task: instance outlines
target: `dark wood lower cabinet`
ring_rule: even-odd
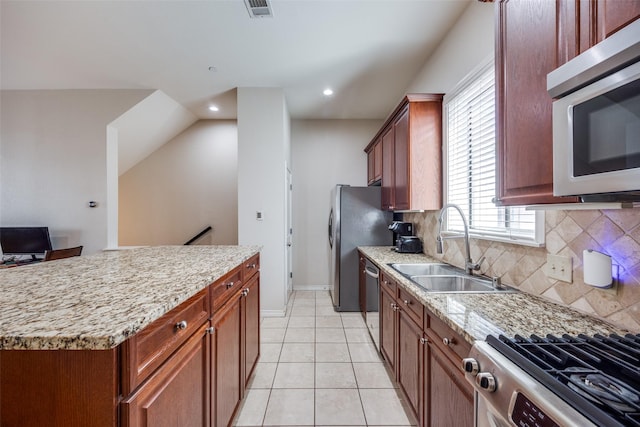
[[[5,427],[28,427],[37,426],[58,427],[81,426],[118,426],[118,403],[119,350],[115,348],[107,350],[0,350],[0,426]]]
[[[123,425],[130,427],[208,427],[210,422],[209,372],[210,361],[207,329],[209,325],[208,321],[164,364],[133,394],[122,403],[122,415]]]
[[[398,379],[395,375],[396,369],[396,359],[395,355],[396,343],[395,345],[396,336],[395,302],[395,298],[390,295],[381,286],[380,295],[379,307],[380,325],[380,350],[390,369],[394,374],[394,379]]]
[[[417,326],[409,316],[401,308],[398,312],[398,359],[397,364],[398,378],[398,382],[407,399],[408,405],[419,425],[421,425],[423,402],[423,371],[423,358],[424,348],[422,328]]]
[[[386,276],[382,276],[379,311],[380,317],[380,349],[390,375],[397,384],[405,400],[409,417],[421,427],[472,427],[474,420],[473,388],[466,380],[460,366],[462,358],[468,354],[470,346],[462,337],[422,305],[417,299]],[[390,293],[392,289],[396,289],[395,296]]]
[[[426,351],[425,368],[428,373],[425,379],[425,395],[429,396],[425,413],[425,426],[434,427],[472,427],[474,422],[474,406],[473,388],[466,380],[461,371],[434,345],[430,343]]]
[[[260,355],[260,309],[259,276],[255,275],[249,282],[245,290],[247,291],[241,300],[242,304],[243,322],[243,336],[244,354],[242,358],[244,362],[244,370],[243,374],[245,387]]]
[[[214,362],[214,379],[215,385],[213,418],[217,427],[228,426],[242,397],[243,384],[241,377],[241,322],[240,293],[228,301],[218,312],[214,314],[213,325],[215,331],[212,348],[212,355]]]

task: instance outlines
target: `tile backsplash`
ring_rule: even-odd
[[[546,247],[537,248],[470,238],[472,260],[476,261],[485,256],[480,273],[490,276],[500,276],[503,283],[515,287],[524,292],[541,296],[553,301],[607,320],[617,326],[628,329],[636,333],[640,332],[640,209],[545,211]],[[444,255],[435,254],[438,211],[418,213],[404,213],[404,220],[414,222],[416,233],[424,241],[424,252],[433,257],[460,267],[464,267],[464,239],[450,239],[444,241]],[[616,290],[602,290],[584,284],[582,254],[583,249],[592,249],[611,255],[614,265],[619,265],[619,279]],[[571,257],[573,262],[573,283],[568,283],[548,278],[544,272],[548,254]]]

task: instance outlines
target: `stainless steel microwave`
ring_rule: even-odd
[[[584,201],[640,201],[640,19],[619,31],[549,74],[547,78],[547,88],[553,100],[553,152],[554,196],[581,196]]]

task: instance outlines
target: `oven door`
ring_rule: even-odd
[[[571,406],[537,380],[485,342],[477,341],[472,348],[468,358],[463,360],[463,367],[467,381],[473,385],[475,398],[475,426],[480,427],[532,427],[538,425],[546,427],[597,427],[576,409]],[[482,382],[477,381],[481,373],[490,374],[494,379],[496,389],[492,391],[481,386]],[[468,360],[475,360],[478,366],[478,372],[472,373],[466,370],[465,365]]]
[[[510,427],[514,426],[506,419],[506,414],[501,414],[499,410],[490,405],[489,401],[486,399],[476,391],[474,392],[475,406],[475,412],[474,416],[475,420],[475,427]]]
[[[626,192],[640,190],[640,61],[562,98],[553,102],[553,127],[554,195],[560,196]]]

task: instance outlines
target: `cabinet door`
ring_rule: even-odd
[[[373,180],[376,181],[380,180],[382,177],[382,168],[383,148],[382,143],[380,138],[376,143],[373,150],[374,154],[374,173]]]
[[[558,65],[561,65],[608,37],[640,17],[640,0],[559,0],[558,5]]]
[[[421,425],[421,419],[423,396],[423,386],[422,382],[423,374],[423,359],[424,345],[422,344],[423,334],[421,328],[415,325],[413,321],[402,308],[398,312],[398,360],[397,365],[399,385],[406,396],[408,405],[419,425]]]
[[[395,352],[396,327],[395,298],[391,296],[381,288],[380,295],[379,315],[380,317],[380,349],[382,354],[392,371],[395,372],[396,363]]]
[[[407,106],[400,114],[394,123],[395,165],[394,200],[394,206],[396,210],[405,210],[410,208],[409,179],[410,181],[409,158],[409,106]]]
[[[247,291],[242,299],[243,311],[243,328],[244,332],[243,336],[244,350],[244,388],[257,362],[260,352],[260,299],[259,276],[255,275],[250,281],[245,291]]]
[[[597,0],[596,5],[596,10],[597,16],[596,20],[597,33],[595,43],[599,42],[610,36],[617,31],[634,21],[640,17],[640,0]]]
[[[382,210],[394,210],[394,204],[395,171],[394,136],[394,129],[391,125],[389,129],[384,132],[382,138],[382,192],[381,196],[382,200]]]
[[[545,0],[502,0],[496,3],[497,16],[496,53],[496,87],[497,203],[504,205],[521,205],[525,204],[570,202],[578,199],[553,197],[552,122],[552,101],[546,90],[546,75],[557,67],[556,42],[556,2]]]
[[[214,415],[215,426],[220,427],[228,426],[232,419],[241,397],[241,393],[243,382],[241,378],[241,321],[240,298],[238,293],[229,300],[214,316],[214,326],[215,332],[212,350],[216,352],[213,357],[214,367],[214,380],[215,384],[214,395],[215,408]]]
[[[374,178],[375,174],[374,167],[375,169],[375,153],[373,147],[371,150],[367,152],[367,182],[370,186],[375,180]]]
[[[208,322],[199,329],[131,396],[122,403],[123,426],[132,427],[172,427],[176,426],[193,427],[208,427],[210,410],[209,385],[210,377],[207,327]]]
[[[435,345],[427,344],[425,359],[425,368],[426,372],[425,391],[426,401],[428,406],[425,411],[425,425],[432,427],[472,427],[474,423],[474,407],[473,388],[465,379],[464,375]]]

